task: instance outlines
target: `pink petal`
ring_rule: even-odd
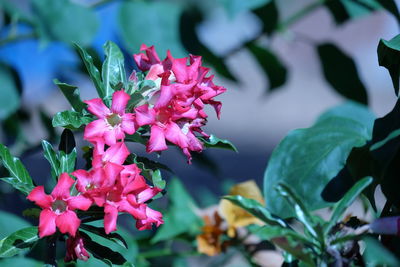
[[[72,236],[74,237],[78,228],[79,228],[80,224],[80,220],[77,216],[75,212],[67,210],[58,216],[57,216],[56,220],[56,224],[59,229],[61,233],[68,233]]]
[[[45,194],[43,186],[37,186],[31,191],[27,197],[27,199],[33,202],[35,202],[35,204],[42,208],[48,208],[51,206],[52,202],[53,201],[51,196],[46,194]]]
[[[173,87],[168,85],[165,85],[161,86],[161,93],[159,98],[155,106],[155,108],[161,108],[167,106],[175,94],[174,95]]]
[[[160,192],[163,190],[161,189],[156,187],[150,188],[150,187],[140,192],[137,196],[137,202],[139,203],[143,203],[151,199]]]
[[[60,176],[56,186],[54,188],[51,194],[54,198],[60,199],[67,198],[70,196],[70,189],[73,184],[74,184],[74,180],[67,174],[69,173],[62,173]]]
[[[156,64],[151,66],[149,71],[145,78],[147,80],[153,80],[153,81],[158,79],[160,74],[161,74],[165,71],[163,65],[161,64]]]
[[[146,104],[135,108],[136,116],[136,121],[138,124],[138,126],[141,126],[154,123],[155,121],[155,113],[154,109],[149,109],[148,105]]]
[[[115,163],[121,165],[123,164],[130,153],[124,142],[119,142],[109,147],[106,151],[103,156],[103,162],[110,162]]]
[[[84,101],[87,105],[88,103],[88,111],[93,114],[97,116],[99,118],[105,118],[110,112],[109,108],[106,106],[100,98],[97,98],[95,99]]]
[[[87,125],[86,126],[84,132],[84,139],[89,141],[92,142],[92,140],[96,142],[100,141],[99,138],[102,138],[104,133],[108,128],[108,127],[105,120],[104,119],[100,119],[91,122]]]
[[[104,167],[106,182],[105,184],[108,186],[112,186],[114,185],[117,178],[117,177],[124,168],[122,165],[117,164],[110,162],[108,162]]]
[[[146,217],[144,206],[142,208],[141,205],[137,205],[139,204],[132,206],[129,202],[125,200],[125,201],[120,201],[118,209],[122,212],[126,212],[130,214],[136,219],[145,219]]]
[[[162,219],[162,214],[159,212],[151,209],[147,207],[146,210],[146,212],[147,218],[143,220],[137,220],[136,225],[137,229],[140,230],[152,229],[152,224],[156,224],[157,227],[163,223],[164,223]]]
[[[124,132],[128,134],[134,134],[136,130],[136,125],[135,115],[131,113],[127,113],[122,116],[122,119],[121,126]]]
[[[182,148],[188,147],[187,138],[186,136],[181,129],[176,123],[169,123],[165,131],[165,138],[172,143],[173,143]]]
[[[117,140],[117,134],[116,129],[118,128],[112,128],[114,129],[109,129],[105,131],[103,136],[104,138],[105,143],[110,146],[116,144]]]
[[[77,195],[79,196],[74,196],[67,200],[69,210],[73,210],[77,209],[85,211],[88,210],[92,203],[92,200],[82,195]]]
[[[117,226],[117,222],[118,212],[117,208],[111,205],[106,205],[104,209],[105,214],[104,219],[104,228],[106,233],[108,234],[117,229],[116,224]]]
[[[80,169],[70,173],[77,178],[77,182],[76,187],[79,192],[86,192],[86,186],[90,184],[92,179],[90,176],[89,172],[88,172],[85,170]]]
[[[172,70],[175,76],[177,81],[180,83],[184,83],[186,82],[188,78],[187,73],[187,58],[183,58],[179,59],[174,59],[172,62]]]
[[[55,233],[56,231],[56,225],[55,221],[57,216],[55,213],[48,209],[45,209],[41,211],[39,219],[39,228],[38,226],[39,237],[42,238],[45,236],[49,236]]]
[[[149,141],[147,145],[147,152],[150,153],[156,151],[162,151],[167,149],[168,148],[166,144],[165,138],[163,130],[159,127],[155,125],[154,124],[151,128],[151,133]]]
[[[118,91],[116,91],[113,93],[111,109],[113,113],[116,113],[121,115],[125,113],[126,106],[130,99],[130,95],[125,92],[122,90]]]

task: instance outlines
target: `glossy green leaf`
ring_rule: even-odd
[[[78,87],[64,83],[60,82],[58,79],[54,79],[53,81],[55,85],[57,85],[60,89],[75,111],[80,112],[84,109],[85,109],[86,104],[82,102],[81,98],[80,97],[80,93]]]
[[[236,195],[232,196],[224,196],[223,199],[225,199],[242,208],[254,216],[258,218],[269,225],[278,225],[282,227],[288,227],[288,224],[282,219],[278,217],[273,215],[264,207],[257,201],[253,199],[250,199],[239,195]]]
[[[199,228],[200,218],[193,212],[197,208],[195,202],[186,190],[178,178],[174,177],[169,184],[167,188],[170,204],[167,211],[164,215],[164,224],[157,230],[156,235],[152,238],[151,242],[156,243],[164,240],[168,240],[180,234],[185,233],[191,232]]]
[[[132,1],[125,1],[120,5],[119,16],[119,22],[122,39],[131,52],[137,52],[142,44],[150,45],[154,45],[159,53],[160,58],[164,58],[168,49],[170,49],[173,56],[177,58],[186,56],[186,53],[181,44],[178,29],[179,31],[179,19],[182,9],[180,5],[171,2],[161,1],[154,2]],[[144,31],[145,28],[145,34],[137,34]]]
[[[114,91],[112,87],[120,82],[126,84],[127,82],[125,69],[124,64],[124,57],[121,51],[117,45],[111,41],[107,41],[103,47],[105,54],[106,58],[103,64],[102,69],[102,79],[104,83],[105,87],[105,98],[111,98],[112,94]]]
[[[369,120],[369,110],[365,108],[360,108],[360,105],[354,105],[350,108],[347,103],[344,110],[365,113],[365,116],[360,116],[364,120],[353,120],[351,114],[342,113],[338,111],[344,107],[342,106],[337,107],[326,112],[312,127],[308,128],[291,131],[281,142],[273,152],[268,164],[264,177],[264,195],[269,209],[272,213],[284,218],[295,215],[290,207],[282,198],[274,188],[281,182],[291,185],[292,190],[299,196],[309,210],[313,210],[334,204],[325,202],[321,196],[323,190],[330,180],[336,176],[343,167],[351,151],[355,147],[362,147],[371,137],[371,126],[373,122],[373,117]]]
[[[121,246],[126,249],[128,249],[128,245],[122,236],[117,233],[114,232],[109,234],[106,234],[104,228],[102,227],[98,227],[86,224],[81,224],[80,227],[81,229],[85,230],[102,237],[115,243]]]
[[[59,151],[58,158],[60,165],[60,174],[65,172],[68,173],[72,173],[75,169],[76,160],[77,156],[76,148],[74,148],[71,153],[67,154],[63,151]]]
[[[198,138],[204,143],[205,147],[215,148],[219,148],[223,149],[232,150],[236,152],[238,152],[237,148],[229,141],[225,139],[221,139],[211,134],[209,138],[201,137]]]
[[[269,86],[268,91],[272,91],[283,85],[286,81],[287,77],[287,69],[278,57],[271,51],[266,48],[257,45],[253,43],[251,43],[246,46],[253,55],[261,67],[263,71],[267,76],[269,80]]]
[[[92,56],[84,49],[79,45],[76,42],[74,45],[82,59],[89,75],[96,88],[98,94],[100,98],[104,99],[106,95],[104,85],[101,79],[100,72],[96,66],[94,64]]]
[[[373,180],[372,177],[365,177],[365,178],[357,182],[344,196],[338,203],[334,206],[332,215],[325,228],[325,234],[329,233],[330,229],[339,222],[339,221],[344,215],[345,210],[351,205],[362,192],[365,188],[366,188],[371,184]]]
[[[53,127],[62,127],[74,130],[81,128],[83,126],[85,126],[92,121],[92,117],[84,116],[80,113],[75,111],[66,110],[68,111],[57,112],[53,118],[52,123]]]
[[[1,144],[0,145],[0,161],[7,170],[8,170],[11,177],[0,178],[2,180],[10,184],[14,187],[26,195],[28,195],[30,191],[34,188],[33,182],[28,172],[22,163],[18,158],[12,156],[9,151],[8,148]]]
[[[17,231],[7,237],[3,238],[0,242],[0,256],[1,258],[13,256],[33,246],[35,242],[39,240],[38,231],[38,227],[28,227]]]
[[[379,65],[384,67],[388,70],[391,77],[396,95],[400,94],[399,93],[399,87],[400,65],[400,34],[388,41],[383,39],[380,40],[377,50]]]
[[[4,120],[6,118],[18,109],[20,104],[20,96],[18,92],[18,85],[14,78],[12,69],[5,65],[0,62],[0,80],[1,84],[0,97],[0,120]]]
[[[39,20],[40,26],[43,27],[49,37],[63,42],[70,43],[75,42],[84,45],[90,44],[95,36],[99,25],[98,19],[93,10],[82,5],[80,5],[69,0],[59,0],[55,1],[51,0],[32,0],[31,2]],[[73,18],[71,17],[73,13]]]
[[[359,77],[356,66],[352,58],[342,51],[336,46],[330,43],[326,43],[318,45],[317,50],[322,65],[324,76],[327,81],[339,94],[348,99],[364,104],[368,105],[368,98],[366,89]]]
[[[59,143],[58,149],[60,152],[62,151],[66,153],[66,154],[70,154],[76,146],[76,144],[73,132],[72,131],[68,129],[64,129],[61,135],[61,137]]]
[[[377,267],[379,266],[394,267],[400,266],[400,261],[388,250],[383,246],[380,243],[380,242],[375,239],[371,237],[367,237],[362,240],[364,241],[366,246],[365,249],[363,256],[366,266]]]
[[[52,145],[48,142],[44,140],[43,139],[42,144],[44,155],[44,156],[48,161],[50,163],[52,176],[55,180],[57,180],[60,174],[60,165],[57,156],[56,152],[54,150]]]

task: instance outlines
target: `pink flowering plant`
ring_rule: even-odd
[[[25,212],[38,219],[38,227],[32,227],[19,231],[25,246],[31,247],[41,239],[46,239],[49,251],[61,242],[65,248],[65,262],[80,260],[87,261],[92,255],[109,264],[132,264],[119,253],[94,242],[93,235],[116,241],[126,247],[127,243],[119,233],[118,217],[123,214],[128,214],[132,218],[129,225],[135,224],[135,228],[140,231],[152,231],[164,223],[164,216],[160,211],[149,206],[149,202],[164,196],[166,183],[162,178],[160,169],[170,170],[166,166],[134,154],[127,143],[134,142],[145,145],[148,153],[155,152],[159,154],[170,146],[176,146],[181,149],[190,165],[193,153],[201,153],[207,145],[235,149],[231,143],[217,138],[204,132],[202,127],[206,125],[208,116],[205,111],[206,105],[212,105],[219,119],[222,104],[214,98],[227,90],[223,87],[215,85],[208,69],[202,65],[202,57],[190,55],[186,58],[174,58],[169,51],[164,60],[160,60],[153,46],[142,45],[140,53],[133,56],[137,67],[127,79],[123,54],[115,43],[107,42],[104,47],[106,55],[101,71],[96,68],[88,52],[76,45],[98,94],[96,98],[81,101],[79,88],[54,80],[73,108],[57,113],[53,119],[53,126],[64,128],[58,152],[47,140],[42,142],[45,157],[50,163],[54,186],[50,194],[46,193],[45,187],[41,185],[36,186],[19,159],[12,157],[6,146],[1,145],[2,162],[12,177],[3,179],[28,196],[26,198],[38,207]],[[80,169],[76,167],[77,155],[74,134],[81,131],[88,145],[83,147],[86,167]],[[18,254],[18,248],[10,245],[10,253]],[[100,225],[94,226],[89,223],[99,221]],[[54,256],[49,263],[56,261]]]

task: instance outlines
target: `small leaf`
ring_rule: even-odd
[[[44,152],[44,156],[48,161],[50,164],[51,168],[51,172],[54,179],[57,180],[60,174],[60,167],[56,152],[54,151],[53,146],[49,143],[47,141],[43,140],[42,143],[43,150]]]
[[[124,64],[124,58],[123,54],[117,45],[111,41],[107,41],[103,47],[105,52],[106,58],[103,64],[102,69],[102,77],[105,87],[105,98],[110,99],[114,91],[112,87],[113,86],[121,82],[123,84],[127,84],[126,74]]]
[[[58,159],[60,163],[60,173],[64,173],[65,172],[70,174],[71,173],[75,170],[76,160],[77,157],[76,148],[74,148],[71,153],[67,154],[63,151],[59,151]]]
[[[128,249],[128,246],[126,242],[122,236],[117,233],[114,233],[106,234],[104,228],[100,227],[98,227],[86,224],[81,224],[80,227],[82,229],[90,232],[100,236],[109,240],[125,248],[126,249]]]
[[[27,227],[16,232],[1,240],[0,241],[0,258],[10,257],[15,255],[33,246],[35,242],[39,240],[38,231],[38,227]]]
[[[383,39],[380,40],[377,50],[379,65],[384,67],[388,70],[392,80],[395,92],[398,97],[399,93],[399,86],[400,64],[400,34],[388,41]]]
[[[68,129],[64,129],[61,136],[60,141],[58,148],[59,151],[62,151],[66,153],[67,154],[71,153],[76,146],[76,144],[73,132]]]
[[[263,47],[257,45],[253,43],[248,43],[247,47],[257,61],[264,72],[267,76],[269,80],[269,86],[268,91],[272,91],[285,84],[287,77],[287,69],[278,57],[271,51]]]
[[[336,46],[330,43],[326,43],[324,44],[318,45],[317,49],[322,66],[325,78],[330,85],[340,94],[344,97],[366,105],[368,104],[368,98],[366,89],[360,79],[358,73],[356,66],[351,57],[347,55]]]
[[[365,177],[365,178],[357,182],[333,208],[333,212],[330,219],[327,224],[325,228],[325,233],[327,234],[334,225],[338,223],[341,218],[344,214],[345,210],[350,206],[366,187],[367,187],[371,184],[373,180],[372,177]]]
[[[152,181],[154,186],[160,188],[160,189],[164,189],[166,184],[166,181],[162,179],[161,173],[159,169],[158,169],[154,171],[152,175]]]
[[[288,224],[282,219],[278,217],[273,215],[264,207],[257,201],[253,199],[248,198],[238,195],[234,195],[236,196],[224,196],[223,199],[225,199],[242,208],[254,216],[258,218],[264,222],[270,225],[277,225],[283,227],[288,227]]]
[[[106,97],[106,93],[103,82],[102,82],[99,70],[96,67],[93,62],[93,59],[91,55],[84,49],[76,43],[74,45],[82,59],[89,75],[96,88],[98,94],[100,98],[104,99]]]
[[[56,86],[57,85],[60,89],[75,111],[80,112],[85,109],[86,105],[80,98],[80,93],[78,87],[64,83],[63,83],[56,79],[52,80]]]
[[[234,150],[232,151],[238,152],[237,148],[229,141],[225,139],[221,139],[211,134],[209,138],[201,137],[198,138],[203,142],[206,147],[217,148],[225,149],[230,150]]]
[[[371,237],[366,237],[362,240],[364,241],[366,246],[365,249],[363,256],[364,260],[367,265],[365,266],[380,266],[395,267],[400,266],[400,263],[398,259],[378,241],[375,239]]]
[[[12,156],[9,151],[8,148],[1,144],[0,145],[0,158],[3,165],[9,172],[12,177],[0,178],[2,180],[10,184],[17,189],[27,196],[34,187],[32,179],[24,166],[21,161],[17,158]]]
[[[74,130],[78,129],[92,121],[92,117],[83,116],[81,113],[67,110],[67,111],[58,112],[53,118],[52,123],[53,127],[62,127]]]

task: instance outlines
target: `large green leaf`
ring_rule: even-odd
[[[14,74],[12,69],[5,65],[0,63],[0,80],[1,84],[0,97],[0,121],[6,118],[10,115],[17,110],[20,104],[20,97],[18,91],[17,83],[14,78]]]
[[[28,227],[17,231],[7,237],[3,238],[0,242],[0,256],[1,258],[14,256],[15,255],[33,246],[35,242],[39,240],[38,231],[38,227]]]
[[[51,0],[33,0],[32,3],[35,11],[38,16],[40,25],[44,28],[47,33],[47,35],[54,39],[69,43],[75,42],[84,45],[90,44],[96,33],[99,25],[96,14],[90,9],[81,5],[75,3],[69,0],[59,0],[55,1]]]
[[[161,241],[170,239],[180,234],[189,232],[199,226],[199,220],[200,220],[194,212],[196,208],[196,204],[192,198],[181,183],[178,178],[174,177],[167,188],[170,201],[170,204],[168,210],[164,216],[164,224],[160,226],[156,234],[150,242],[155,243]]]
[[[382,266],[391,267],[395,267],[400,266],[400,261],[388,250],[383,246],[382,246],[380,242],[375,239],[371,237],[367,237],[362,240],[364,241],[366,246],[365,249],[363,256],[364,260],[367,265],[365,266],[375,267]]]
[[[0,235],[0,239],[2,239],[16,231],[22,228],[28,227],[32,225],[22,218],[12,213],[11,213],[4,211],[0,211],[0,228],[1,230]]]
[[[391,77],[396,95],[400,94],[399,93],[399,86],[400,64],[400,34],[388,41],[383,39],[380,40],[377,51],[378,55],[379,65],[384,67],[388,70]]]
[[[60,82],[58,79],[54,79],[53,81],[55,85],[57,85],[60,89],[75,111],[80,112],[85,108],[86,104],[82,102],[81,98],[80,100],[80,95],[78,87],[64,83]]]
[[[268,91],[272,91],[283,85],[286,81],[287,77],[287,69],[276,55],[271,51],[263,47],[257,45],[253,43],[251,43],[246,46],[253,55],[261,67],[264,72],[267,76],[269,80],[269,86]]]
[[[114,43],[108,40],[103,47],[105,52],[106,58],[103,64],[102,69],[102,77],[105,87],[105,97],[110,99],[114,91],[112,87],[121,82],[125,85],[127,83],[126,74],[124,64],[124,57],[121,51],[118,46]]]
[[[74,45],[76,49],[83,61],[89,75],[96,88],[98,94],[100,98],[104,99],[106,95],[106,94],[103,82],[102,82],[99,69],[94,65],[93,59],[91,55],[84,49],[79,45],[76,42]]]
[[[93,120],[92,118],[87,116],[83,116],[82,113],[68,110],[66,111],[59,112],[53,117],[52,122],[53,127],[62,127],[74,130],[81,128],[81,126],[85,126],[86,125]]]
[[[364,145],[371,137],[371,126],[373,122],[373,116],[369,120],[367,115],[363,116],[366,120],[361,120],[352,119],[352,115],[339,111],[344,107],[347,111],[362,112],[366,114],[370,113],[367,109],[355,104],[348,104],[334,108],[322,115],[320,119],[310,128],[294,130],[287,135],[281,142],[274,151],[269,161],[264,177],[264,195],[269,209],[272,213],[284,218],[295,215],[290,207],[282,198],[275,189],[279,182],[291,185],[292,190],[302,199],[308,209],[312,210],[332,205],[332,203],[327,203],[322,199],[321,194],[324,188],[331,179],[336,176],[343,167],[348,156],[353,147],[359,147]]]
[[[28,195],[30,191],[34,188],[33,182],[28,172],[22,163],[18,158],[12,156],[9,151],[8,148],[1,144],[0,145],[0,160],[3,165],[10,173],[11,177],[0,178],[2,180],[10,184],[15,188],[27,195]]]
[[[328,82],[338,93],[347,98],[363,104],[368,104],[368,98],[366,89],[360,79],[358,73],[356,66],[351,57],[350,57],[333,44],[329,43],[318,45],[317,49],[322,66],[325,78]]]
[[[165,55],[167,50],[170,49],[174,57],[182,57],[187,55],[180,42],[179,32],[179,19],[182,9],[180,6],[171,2],[163,1],[152,2],[136,1],[125,1],[120,5],[119,20],[122,38],[126,46],[133,52],[137,52],[142,44],[151,45],[155,45],[161,59]]]

